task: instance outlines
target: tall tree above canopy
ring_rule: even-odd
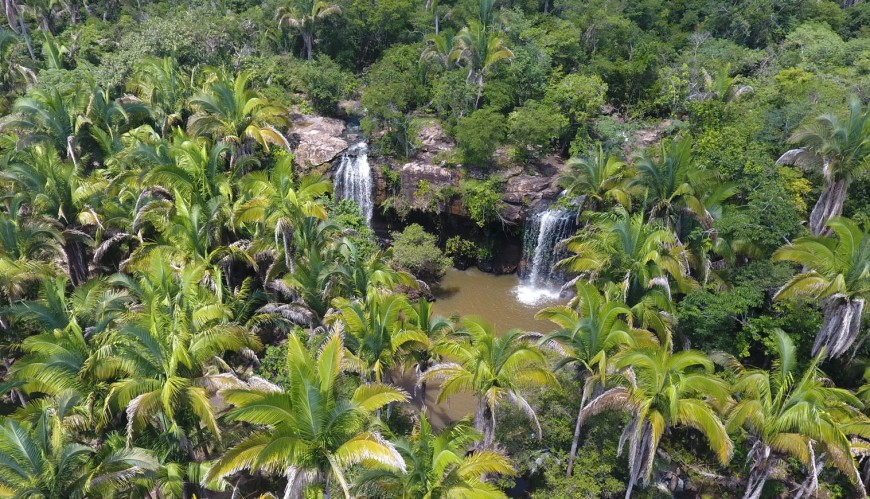
[[[298,31],[303,38],[304,50],[307,60],[312,61],[315,30],[320,22],[328,17],[341,14],[341,9],[339,5],[330,3],[324,0],[292,0],[289,4],[278,9],[276,15],[280,27],[289,27]]]
[[[777,163],[795,165],[809,170],[818,171],[823,175],[825,183],[821,194],[810,215],[809,224],[811,232],[815,235],[830,234],[830,229],[825,225],[829,220],[842,214],[846,196],[852,182],[870,169],[870,108],[864,108],[857,97],[853,97],[849,105],[849,114],[845,119],[833,114],[825,114],[817,118],[815,122],[795,132],[790,141],[802,146],[788,151],[778,159]]]
[[[496,423],[495,411],[502,401],[512,401],[532,420],[540,438],[541,429],[535,412],[524,396],[524,391],[555,384],[555,376],[547,367],[545,358],[537,346],[531,344],[521,331],[513,330],[499,337],[488,323],[477,317],[465,317],[461,323],[461,328],[454,335],[435,347],[435,352],[449,359],[433,366],[419,377],[422,382],[441,381],[441,392],[438,399],[439,403],[457,392],[470,392],[478,398],[478,406],[474,420],[476,429],[483,434],[483,448],[490,448],[494,442]]]
[[[210,134],[216,140],[222,140],[234,145],[234,156],[231,165],[240,153],[250,153],[245,148],[252,140],[268,151],[270,143],[290,150],[289,142],[275,126],[287,123],[284,110],[272,105],[249,86],[250,73],[243,71],[233,78],[221,71],[214,76],[215,80],[206,86],[204,90],[190,99],[190,104],[198,111],[189,118],[188,131],[191,135]]]
[[[469,68],[468,81],[474,81],[478,88],[474,107],[477,109],[483,91],[485,74],[498,62],[504,60],[510,60],[514,58],[514,53],[507,47],[504,37],[499,33],[493,31],[484,24],[471,19],[468,25],[456,35],[453,49],[456,53],[455,59],[465,60]]]
[[[853,221],[844,217],[835,217],[825,224],[834,232],[834,236],[807,236],[796,239],[790,244],[782,247],[774,253],[773,259],[779,261],[790,261],[802,266],[804,270],[785,284],[775,295],[775,299],[786,299],[798,296],[806,296],[823,301],[824,320],[813,347],[813,354],[836,358],[845,353],[853,344],[860,330],[865,301],[870,297],[870,234],[862,229]]]
[[[624,370],[630,386],[612,388],[591,401],[582,415],[583,420],[606,409],[621,409],[631,414],[631,420],[626,426],[620,439],[620,452],[624,444],[628,444],[629,483],[626,495],[628,499],[637,483],[648,485],[661,439],[672,428],[679,426],[693,428],[701,432],[722,464],[727,464],[733,453],[733,445],[723,423],[710,404],[714,400],[722,402],[730,396],[727,384],[713,374],[713,362],[702,352],[691,350],[672,353],[669,345],[630,349],[614,358],[616,368]]]
[[[564,306],[554,306],[542,310],[536,315],[536,319],[545,319],[557,325],[559,329],[542,337],[541,344],[553,347],[561,356],[554,369],[570,366],[576,369],[583,386],[582,395],[567,466],[567,475],[571,476],[579,442],[583,410],[588,402],[595,396],[597,391],[606,387],[606,375],[611,366],[608,359],[622,347],[655,344],[656,340],[652,333],[630,327],[631,309],[623,303],[611,300],[600,293],[594,285],[582,281],[576,285],[578,305],[574,308]]]

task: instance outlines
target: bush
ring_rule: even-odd
[[[498,211],[502,204],[501,187],[497,179],[491,179],[486,181],[468,180],[464,180],[460,181],[461,196],[472,220],[480,227],[484,227],[487,223],[492,222],[498,219]]]
[[[496,148],[504,142],[506,134],[506,123],[503,115],[489,108],[483,108],[458,121],[455,131],[455,137],[458,145],[463,155],[464,163],[477,166],[482,166],[489,163]]]
[[[435,282],[441,278],[452,264],[451,259],[443,255],[442,251],[436,245],[437,240],[435,236],[426,232],[420,224],[411,224],[401,232],[393,232],[393,258],[392,263],[413,273],[417,278],[430,283]]]
[[[510,140],[523,152],[531,150],[534,154],[542,154],[550,151],[569,124],[568,120],[555,106],[536,102],[528,102],[525,106],[515,109],[509,117]]]
[[[348,84],[352,79],[350,75],[343,71],[337,63],[327,56],[320,54],[315,61],[310,61],[301,65],[298,70],[298,76],[301,89],[306,94],[314,109],[319,113],[327,115],[334,115],[337,110],[338,101],[346,95]]]
[[[458,268],[465,269],[472,265],[477,260],[478,254],[478,249],[476,244],[457,235],[450,238],[446,241],[445,254],[452,258],[454,265]]]

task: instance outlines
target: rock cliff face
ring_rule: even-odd
[[[349,145],[346,136],[346,125],[343,120],[318,116],[293,115],[288,135],[290,144],[294,149],[296,163],[305,170],[316,170],[320,167],[331,162],[343,152]]]
[[[417,138],[420,147],[417,152],[408,162],[402,163],[387,162],[387,166],[399,175],[398,195],[407,206],[415,210],[448,213],[455,216],[468,216],[458,192],[464,173],[458,168],[448,166],[445,159],[456,145],[437,123],[431,123],[421,129]],[[558,197],[560,190],[557,185],[556,178],[562,163],[556,158],[548,158],[538,164],[527,167],[514,167],[505,169],[500,172],[505,181],[501,217],[509,223],[520,223],[531,214],[543,209]],[[376,198],[380,204],[388,197],[386,180],[377,168],[378,187]]]

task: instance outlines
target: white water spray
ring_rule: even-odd
[[[373,191],[373,179],[371,169],[367,156],[367,146],[364,141],[350,147],[342,156],[340,164],[335,173],[334,180],[334,188],[336,199],[352,199],[360,208],[360,212],[370,227],[374,208]]]
[[[558,299],[560,295],[560,286],[558,273],[553,268],[557,262],[564,257],[564,252],[559,247],[559,243],[570,236],[573,230],[574,213],[563,209],[544,211],[532,218],[526,226],[524,237],[524,260],[527,266],[526,275],[515,289],[515,295],[521,303],[533,305]]]

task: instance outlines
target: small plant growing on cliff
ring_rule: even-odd
[[[457,235],[450,238],[446,241],[445,250],[445,254],[452,258],[454,264],[457,268],[464,269],[470,266],[477,260],[478,254],[478,248],[475,243],[462,237]]]
[[[426,232],[420,224],[411,224],[401,232],[391,232],[393,239],[393,264],[412,273],[418,278],[426,282],[431,283],[438,281],[452,264],[451,259],[443,254],[436,244],[437,240],[435,236]]]
[[[385,179],[387,191],[392,195],[394,195],[399,192],[401,185],[401,179],[399,173],[391,168],[388,164],[384,163],[379,166],[383,177]]]
[[[480,227],[484,227],[486,224],[502,219],[498,212],[502,205],[501,190],[501,182],[497,179],[490,179],[485,181],[471,180],[464,180],[460,182],[461,196],[471,219]]]

